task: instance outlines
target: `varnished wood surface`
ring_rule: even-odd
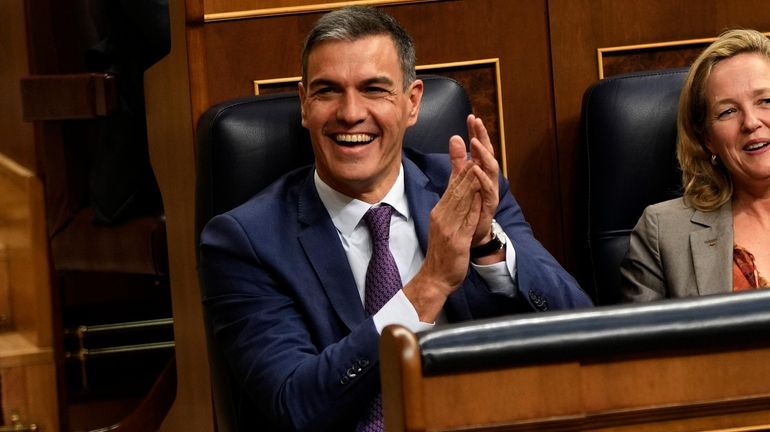
[[[39,179],[31,172],[0,154],[0,190],[5,191],[0,196],[0,243],[4,244],[8,276],[12,282],[11,303],[11,329],[18,332],[36,346],[45,347],[52,347],[52,318],[50,284],[48,267],[47,238],[45,228],[42,185]]]
[[[5,271],[9,281],[8,305],[4,307],[10,317],[0,333],[0,405],[3,419],[8,422],[12,412],[17,411],[24,423],[35,423],[47,431],[58,431],[59,426],[56,372],[52,343],[52,315],[42,186],[39,179],[29,170],[0,153],[0,241],[3,246]]]
[[[198,78],[192,71],[203,62],[194,33],[198,30],[186,28],[184,1],[169,1],[172,38],[171,53],[145,73],[145,86],[149,149],[152,165],[163,197],[167,230],[170,279],[173,309],[177,383],[176,398],[160,430],[165,431],[205,432],[215,430],[206,342],[203,324],[201,297],[198,283],[195,238],[195,153],[194,128],[197,121],[190,110],[195,100],[206,97]]]
[[[329,0],[324,1],[314,0],[270,0],[266,1],[254,0],[210,0],[205,2],[204,11],[206,20],[226,20],[271,15],[294,14],[306,12],[314,12],[325,11],[353,4],[386,5],[423,2],[430,1],[443,1],[441,0]]]
[[[628,358],[587,358],[585,362],[574,362],[524,366],[422,377],[417,342],[404,328],[392,327],[384,330],[381,348],[381,365],[386,421],[388,431],[461,430],[554,431],[613,431],[674,431],[719,430],[738,427],[760,430],[770,423],[770,349],[766,345],[721,351],[706,349],[689,353],[662,353],[655,356]]]
[[[59,431],[59,419],[57,407],[56,384],[56,372],[51,353],[49,361],[38,363],[26,363],[16,367],[0,368],[0,379],[2,386],[0,393],[2,400],[2,414],[4,421],[8,422],[14,412],[19,413],[21,423],[27,425],[35,423],[40,431],[53,432]]]
[[[27,42],[24,21],[24,0],[8,0],[3,2],[0,9],[0,56],[3,60],[3,66],[0,70],[0,93],[3,101],[0,105],[0,130],[3,134],[3,138],[0,142],[0,152],[24,167],[34,170],[36,162],[33,145],[32,126],[22,122],[21,97],[19,79],[29,73],[26,55],[27,51]]]

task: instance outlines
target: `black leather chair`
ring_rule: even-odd
[[[619,301],[620,264],[628,248],[630,233],[646,206],[681,195],[681,176],[676,159],[676,120],[679,96],[687,71],[683,68],[621,75],[598,81],[585,91],[582,109],[583,139],[587,156],[587,195],[585,199],[586,222],[589,275],[581,282],[597,304],[613,304]]]
[[[313,157],[308,131],[301,126],[299,98],[295,92],[248,97],[226,101],[211,108],[201,116],[198,127],[198,159],[196,236],[213,216],[227,211],[242,203],[288,171],[312,163]],[[467,141],[466,116],[471,113],[470,99],[460,84],[449,78],[437,76],[422,76],[425,85],[421,108],[417,123],[408,129],[404,145],[426,153],[447,152],[449,138],[453,135],[460,135]],[[239,421],[245,413],[237,413],[234,402],[236,383],[231,382],[225,360],[213,341],[207,324],[208,343],[217,421],[219,432],[239,430]],[[206,288],[202,283],[201,289],[205,292]]]

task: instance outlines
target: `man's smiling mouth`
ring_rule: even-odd
[[[355,134],[337,134],[333,135],[333,138],[336,143],[340,145],[350,146],[361,145],[367,144],[373,141],[377,137],[374,135],[363,133],[357,133]]]

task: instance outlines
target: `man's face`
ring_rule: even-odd
[[[307,70],[307,89],[301,83],[299,88],[302,110],[302,125],[309,130],[314,152],[317,172],[322,180],[340,193],[372,203],[381,200],[394,183],[399,171],[402,146],[405,129],[416,122],[423,88],[421,81],[417,80],[404,93],[402,72],[394,42],[387,34],[361,38],[355,41],[324,41],[315,46],[308,57]]]

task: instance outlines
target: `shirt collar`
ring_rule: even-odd
[[[391,205],[395,210],[394,215],[398,215],[407,221],[410,216],[404,188],[404,172],[401,164],[397,180],[381,202],[373,205],[357,199],[349,197],[333,189],[321,179],[315,170],[314,175],[314,182],[320,198],[338,231],[345,236],[349,236],[357,226],[369,208],[385,203]]]

